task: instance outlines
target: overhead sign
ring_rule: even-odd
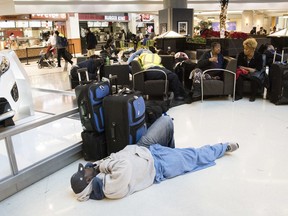
[[[50,19],[55,20],[66,20],[67,16],[66,18],[66,14],[31,14],[31,19],[47,19],[52,20]]]
[[[110,15],[111,16],[104,16],[104,19],[108,21],[117,21],[118,20],[118,16],[114,16]]]

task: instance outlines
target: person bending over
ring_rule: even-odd
[[[233,152],[239,148],[238,143],[221,143],[213,145],[206,145],[200,148],[175,148],[173,122],[169,116],[162,116],[150,127],[145,135],[140,139],[136,145],[128,145],[122,150],[94,163],[88,163],[84,166],[80,163],[77,171],[70,179],[72,189],[76,195],[78,201],[84,201],[91,199],[100,200],[105,198],[114,199],[119,199],[144,189],[156,183],[190,172],[197,171],[215,165],[215,160],[221,157],[227,152]]]
[[[96,78],[97,72],[100,67],[104,64],[104,60],[99,56],[95,55],[91,55],[87,60],[79,62],[78,64],[72,66],[70,73],[73,78],[77,80],[78,79],[78,75],[77,70],[83,68],[87,68],[88,75],[90,80],[95,80]]]

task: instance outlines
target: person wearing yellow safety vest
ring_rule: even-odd
[[[184,100],[186,95],[185,96],[185,91],[182,84],[179,80],[177,74],[172,72],[164,67],[161,63],[161,58],[156,52],[155,48],[153,47],[149,47],[149,50],[153,53],[147,52],[145,52],[140,55],[138,59],[143,69],[159,69],[166,73],[169,84],[170,91],[171,90],[174,94],[175,101],[176,100]],[[153,80],[164,79],[164,75],[162,73],[146,72],[145,75],[147,80]]]

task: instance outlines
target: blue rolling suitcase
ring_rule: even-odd
[[[136,144],[139,139],[146,133],[147,129],[145,121],[145,103],[143,97],[138,93],[130,92],[132,93],[124,93],[112,95],[105,97],[103,101],[104,114],[105,124],[105,131],[107,147],[108,154],[118,151],[122,149],[127,145],[132,144]]]
[[[85,160],[93,161],[102,159],[107,156],[107,148],[105,139],[104,126],[104,116],[102,102],[103,102],[103,98],[110,94],[111,91],[109,82],[93,82],[83,85],[78,85],[75,89],[76,96],[78,105],[81,123],[83,127],[83,131],[81,135],[83,143],[82,147],[83,151],[83,156]]]
[[[76,86],[75,90],[80,116],[81,121],[84,131],[91,131],[100,133],[104,132],[104,120],[103,109],[102,104],[103,98],[110,94],[110,84],[107,82],[92,82],[92,83]]]

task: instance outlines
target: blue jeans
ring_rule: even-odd
[[[160,145],[168,147],[173,148],[175,147],[174,138],[174,127],[172,119],[168,116],[162,116],[159,118],[150,126],[145,135],[143,135],[137,143],[137,145],[141,146],[148,147],[153,144],[160,144]]]

